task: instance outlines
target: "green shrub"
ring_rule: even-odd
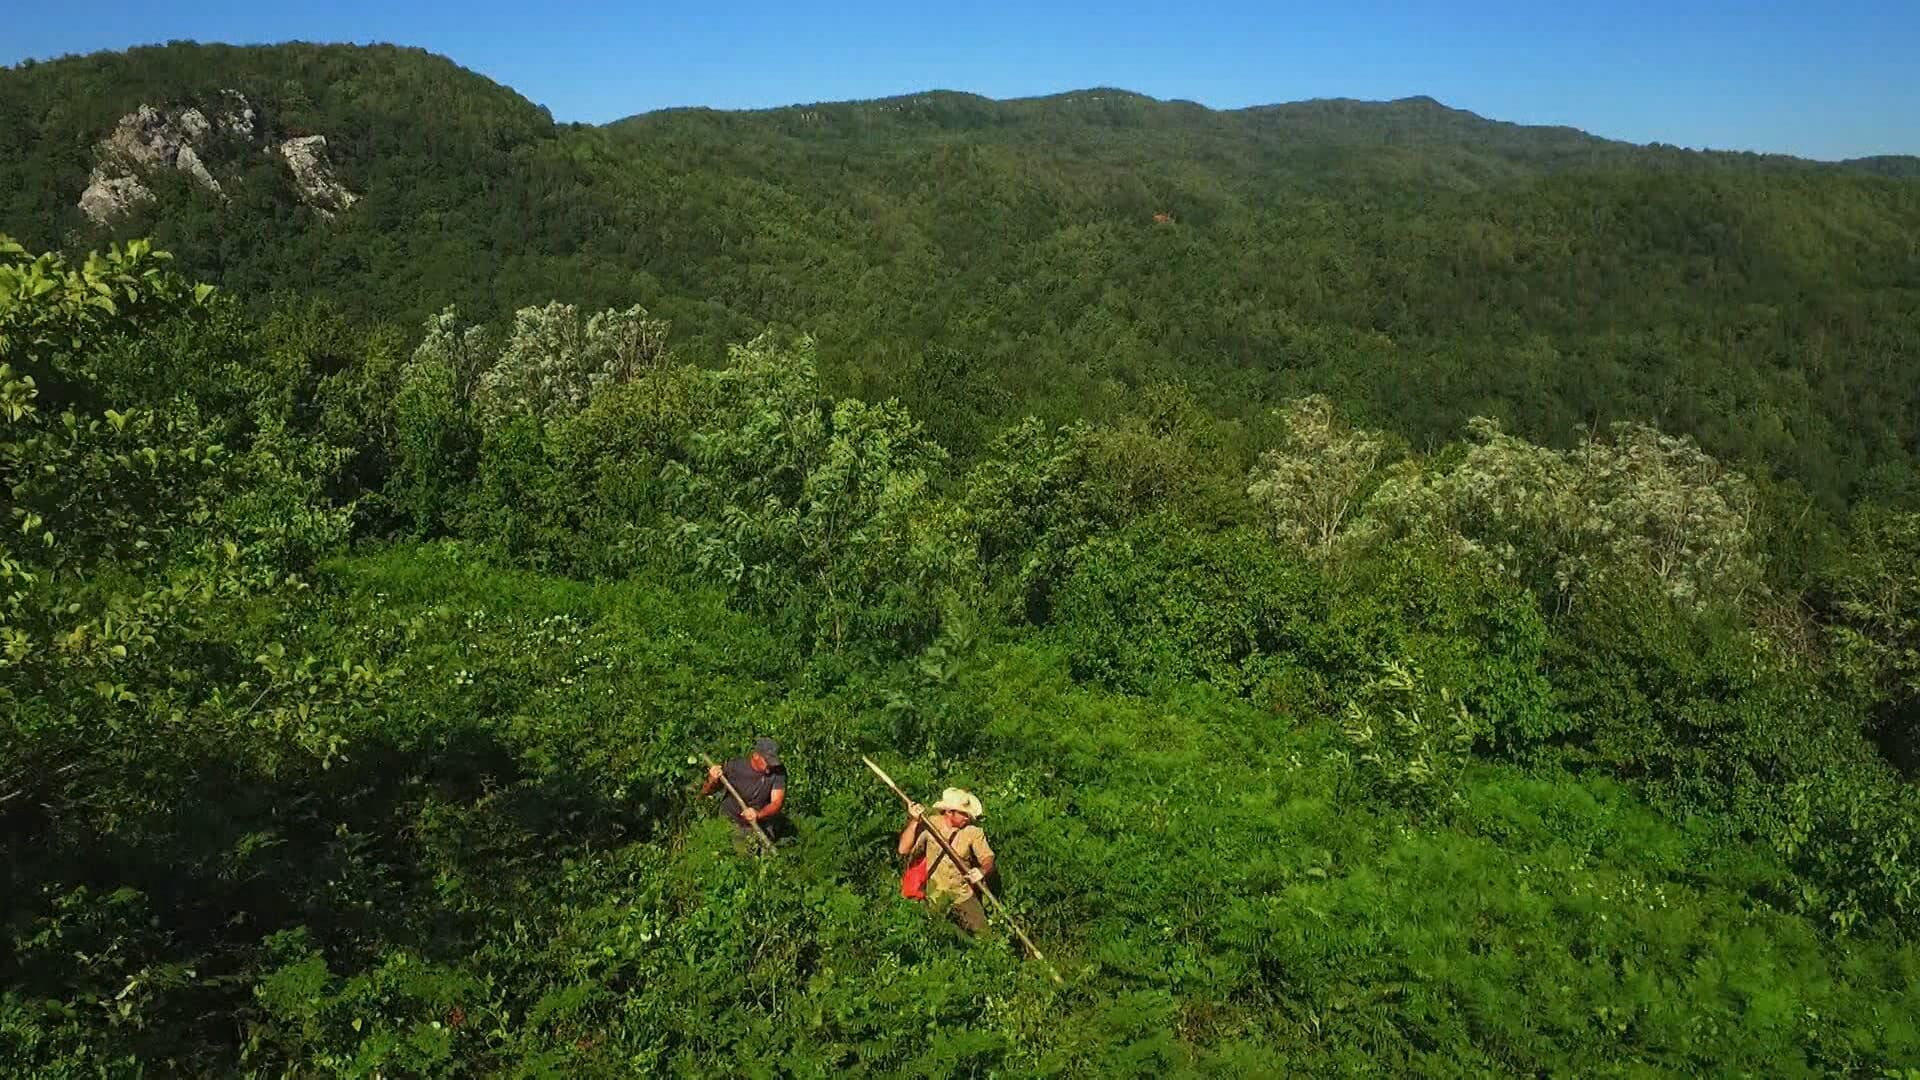
[[[1199,678],[1238,692],[1247,690],[1270,661],[1283,662],[1296,654],[1317,652],[1330,605],[1327,587],[1317,569],[1283,556],[1250,531],[1208,536],[1163,518],[1087,542],[1074,553],[1074,569],[1055,599],[1053,619],[1079,677],[1133,692]]]
[[[1556,704],[1548,673],[1549,628],[1532,594],[1487,569],[1432,548],[1412,545],[1351,561],[1329,616],[1331,637],[1352,642],[1345,653],[1316,658],[1315,666],[1325,670],[1350,672],[1349,687],[1383,662],[1409,661],[1431,679],[1451,689],[1481,726],[1482,750],[1524,758],[1559,736],[1569,721]],[[1345,709],[1334,693],[1331,708]]]
[[[385,498],[416,536],[434,535],[451,529],[480,444],[479,432],[471,420],[458,373],[449,363],[419,354],[404,369],[394,407],[395,446],[393,472],[385,491]]]
[[[1455,692],[1405,662],[1388,661],[1379,676],[1365,685],[1357,696],[1348,702],[1338,724],[1343,754],[1350,762],[1364,792],[1371,796],[1421,810],[1431,810],[1458,797],[1459,781],[1469,762],[1474,744],[1484,736],[1488,724],[1470,713]]]

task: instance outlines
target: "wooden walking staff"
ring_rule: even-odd
[[[1063,979],[998,899],[982,880],[973,884],[1002,917],[1035,959],[1040,961],[1056,984],[1063,984]],[[933,824],[926,822],[923,814],[919,819],[927,831],[953,861],[955,866],[964,868],[966,864],[947,838]],[[871,759],[863,756],[862,760],[877,777],[911,809],[915,802]]]
[[[770,854],[777,854],[776,846],[756,820],[747,820],[754,833]],[[727,779],[723,768],[719,775],[720,780],[729,794],[741,808],[747,809],[748,805],[728,779]],[[715,767],[715,762],[702,751],[698,756],[711,768]]]

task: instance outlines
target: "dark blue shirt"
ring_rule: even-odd
[[[775,768],[764,774],[755,770],[748,759],[743,757],[727,761],[722,767],[724,777],[756,811],[764,809],[771,801],[775,791],[784,791],[785,779],[783,769]],[[746,822],[740,816],[740,806],[723,786],[720,790],[723,812],[744,828]]]

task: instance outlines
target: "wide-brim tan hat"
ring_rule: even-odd
[[[976,821],[985,815],[981,802],[971,793],[963,789],[949,787],[945,790],[941,798],[934,805],[934,809],[942,811],[951,810],[964,813]]]

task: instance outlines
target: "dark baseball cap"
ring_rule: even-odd
[[[769,767],[776,767],[781,765],[779,754],[779,746],[773,739],[766,737],[756,738],[753,748],[766,762]]]

